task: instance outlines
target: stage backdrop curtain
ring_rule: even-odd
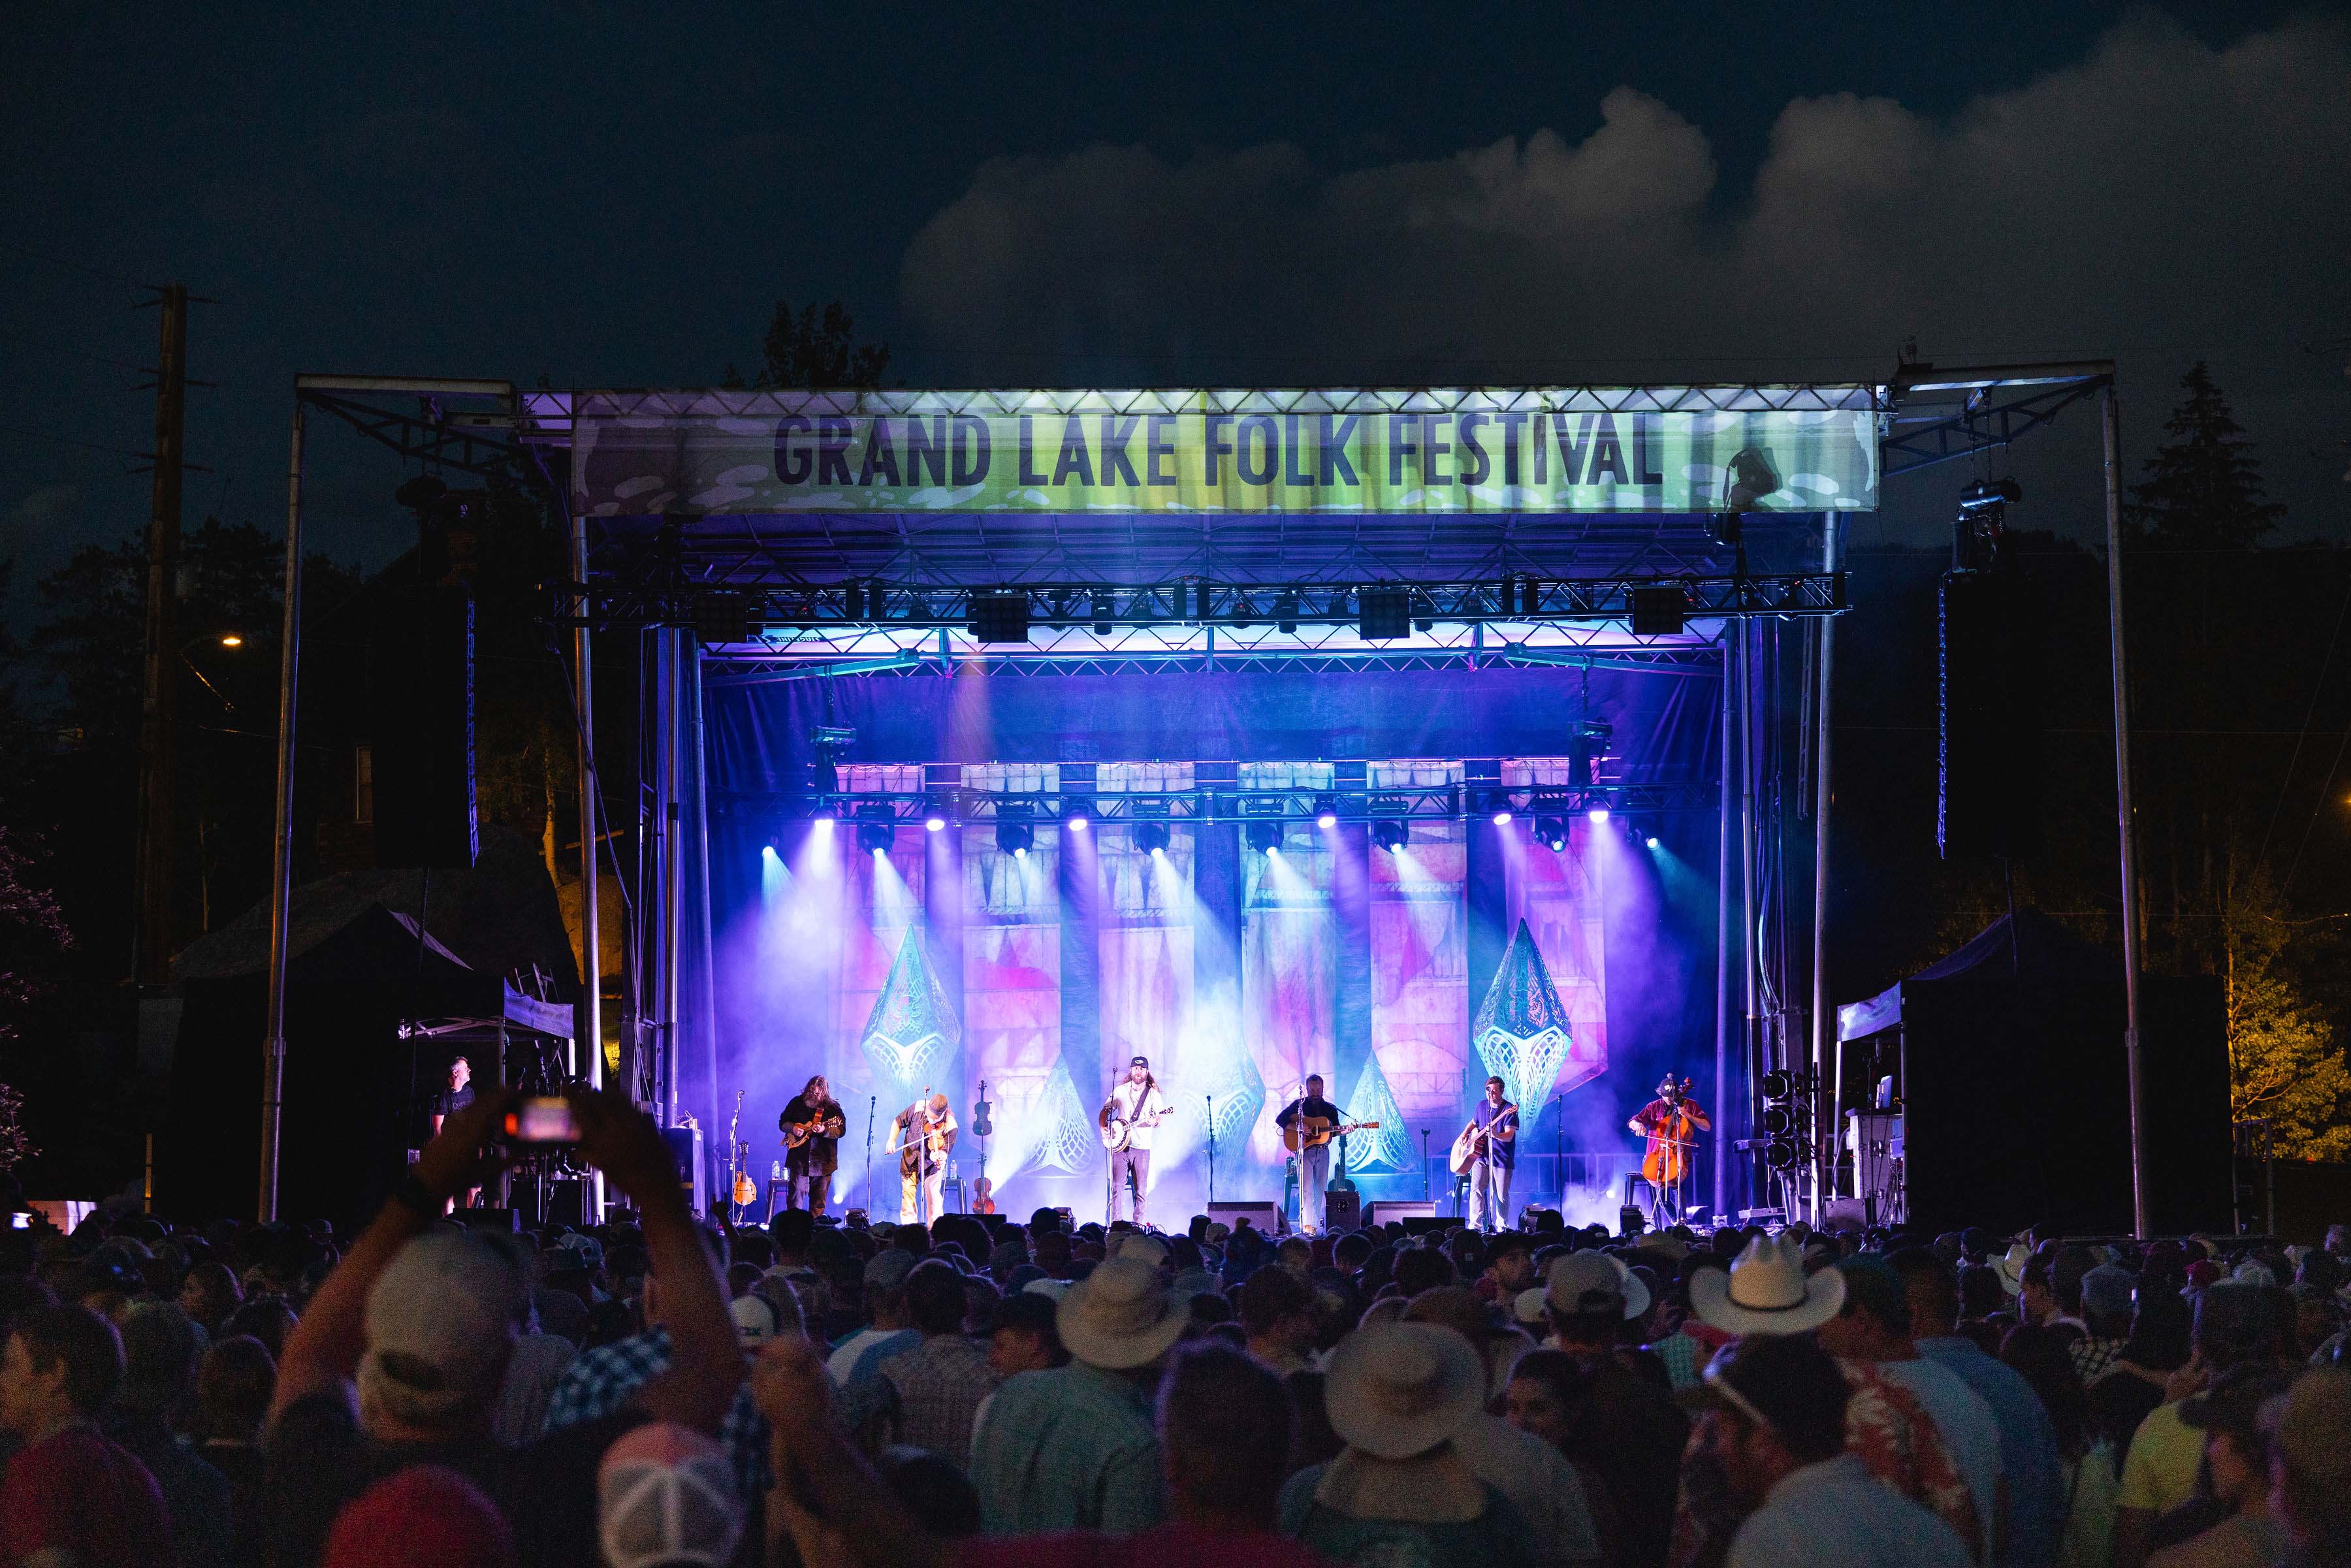
[[[931,963],[950,963],[961,1045],[937,1071],[963,1118],[987,1079],[998,1130],[984,1158],[1009,1210],[1051,1200],[1097,1209],[1103,1186],[1092,1117],[1129,1056],[1146,1055],[1178,1110],[1155,1151],[1155,1218],[1178,1219],[1206,1193],[1204,1148],[1214,1105],[1219,1198],[1269,1197],[1281,1191],[1283,1156],[1270,1118],[1311,1071],[1342,1105],[1398,1124],[1353,1147],[1367,1196],[1419,1196],[1422,1128],[1439,1156],[1482,1077],[1466,1026],[1517,919],[1525,916],[1577,1030],[1576,1052],[1562,1071],[1566,1147],[1619,1148],[1623,1115],[1663,1068],[1710,1055],[1711,992],[1684,977],[1712,972],[1712,813],[1662,824],[1674,874],[1619,833],[1602,860],[1582,822],[1563,856],[1531,843],[1527,824],[1420,821],[1403,856],[1362,848],[1364,830],[1291,827],[1278,867],[1244,843],[1238,823],[1173,824],[1172,843],[1157,860],[1136,851],[1124,829],[1098,825],[1081,848],[1046,829],[1023,862],[998,851],[991,829],[967,828],[952,848],[911,824],[882,857],[858,852],[852,825],[817,834],[791,822],[787,799],[809,791],[816,725],[854,728],[841,770],[920,764],[1096,765],[1102,789],[1192,787],[1192,760],[1269,764],[1386,760],[1559,758],[1583,716],[1610,723],[1624,772],[1656,782],[1711,778],[1715,685],[1695,677],[1562,670],[987,676],[975,660],[952,678],[895,675],[716,686],[706,695],[719,1086],[748,1089],[744,1125],[766,1129],[811,1071],[825,1071],[852,1115],[837,1196],[861,1197],[866,1102],[894,1097],[862,1042],[909,937]],[[1638,910],[1656,929],[1627,936],[1618,913]],[[895,1105],[877,1103],[877,1150]],[[1531,1131],[1548,1148],[1556,1109]],[[977,1175],[981,1151],[967,1147],[960,1174]]]

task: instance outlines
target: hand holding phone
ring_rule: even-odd
[[[504,1136],[509,1144],[539,1147],[575,1145],[579,1143],[580,1135],[578,1120],[569,1101],[558,1095],[520,1099],[503,1119]]]

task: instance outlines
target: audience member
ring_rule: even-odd
[[[904,1289],[905,1308],[920,1343],[880,1362],[879,1375],[890,1384],[895,1394],[895,1432],[899,1443],[961,1461],[970,1452],[976,1413],[1001,1379],[990,1364],[988,1353],[963,1333],[967,1304],[964,1280],[951,1265],[934,1258],[918,1264],[908,1275]]]
[[[0,1560],[34,1568],[50,1563],[162,1568],[174,1561],[172,1530],[162,1492],[152,1472],[130,1450],[102,1436],[97,1423],[122,1385],[125,1360],[117,1329],[104,1318],[79,1306],[55,1306],[23,1313],[8,1326],[5,1352],[0,1352],[0,1426],[20,1446],[0,1475]]]

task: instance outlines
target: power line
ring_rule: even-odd
[[[0,424],[0,434],[11,434],[143,461],[151,459],[151,454],[67,437],[39,431]]]
[[[40,350],[63,356],[81,358],[110,367],[141,374],[152,373],[152,368],[60,344],[50,343],[36,338],[0,329],[0,338]]]

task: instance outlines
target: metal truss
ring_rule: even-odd
[[[752,590],[632,587],[606,582],[585,584],[590,620],[599,626],[737,623],[796,633],[846,627],[921,631],[973,626],[985,612],[1018,608],[1032,630],[1090,628],[1105,637],[1123,627],[1212,626],[1243,632],[1268,625],[1287,633],[1310,626],[1354,627],[1362,618],[1365,593],[1401,589],[1408,594],[1407,615],[1423,632],[1438,622],[1463,625],[1630,622],[1635,591],[1678,587],[1688,620],[1709,621],[1752,616],[1813,617],[1841,614],[1847,607],[1844,573],[1829,572],[1549,580],[1514,575],[1484,581],[1233,584],[1199,580],[1142,587],[1093,584],[1020,584],[997,588],[893,584],[882,581],[791,585]]]
[[[712,814],[726,821],[778,822],[830,820],[852,826],[863,824],[1063,825],[1083,819],[1090,826],[1116,827],[1144,823],[1280,822],[1288,825],[1484,819],[1499,816],[1653,815],[1719,810],[1719,785],[1712,781],[1614,782],[1577,789],[1536,785],[1508,786],[1475,780],[1431,787],[1254,789],[1231,786],[1159,793],[1069,789],[1008,792],[955,786],[919,793],[854,791],[792,793],[713,792]]]
[[[524,423],[512,383],[500,381],[303,374],[296,378],[297,399],[304,404],[334,415],[372,440],[432,471],[453,471],[485,477],[513,477],[526,484],[543,485],[545,476],[517,433]]]
[[[944,658],[910,650],[885,657],[832,659],[713,652],[704,679],[711,689],[841,676],[951,676],[976,658],[983,659],[990,677],[1041,675],[1380,672],[1392,673],[1535,665],[1716,679],[1722,672],[1719,647],[1709,643],[1596,645],[1585,650],[1497,643],[1428,646],[1393,651],[1342,652],[1242,650],[1138,652],[1032,653],[999,646]]]
[[[2006,445],[2052,423],[2064,408],[2100,393],[2114,379],[2110,361],[2043,365],[2003,366],[1938,371],[1932,365],[1905,364],[1887,391],[1894,412],[1887,417],[1880,445],[1883,480]]]

